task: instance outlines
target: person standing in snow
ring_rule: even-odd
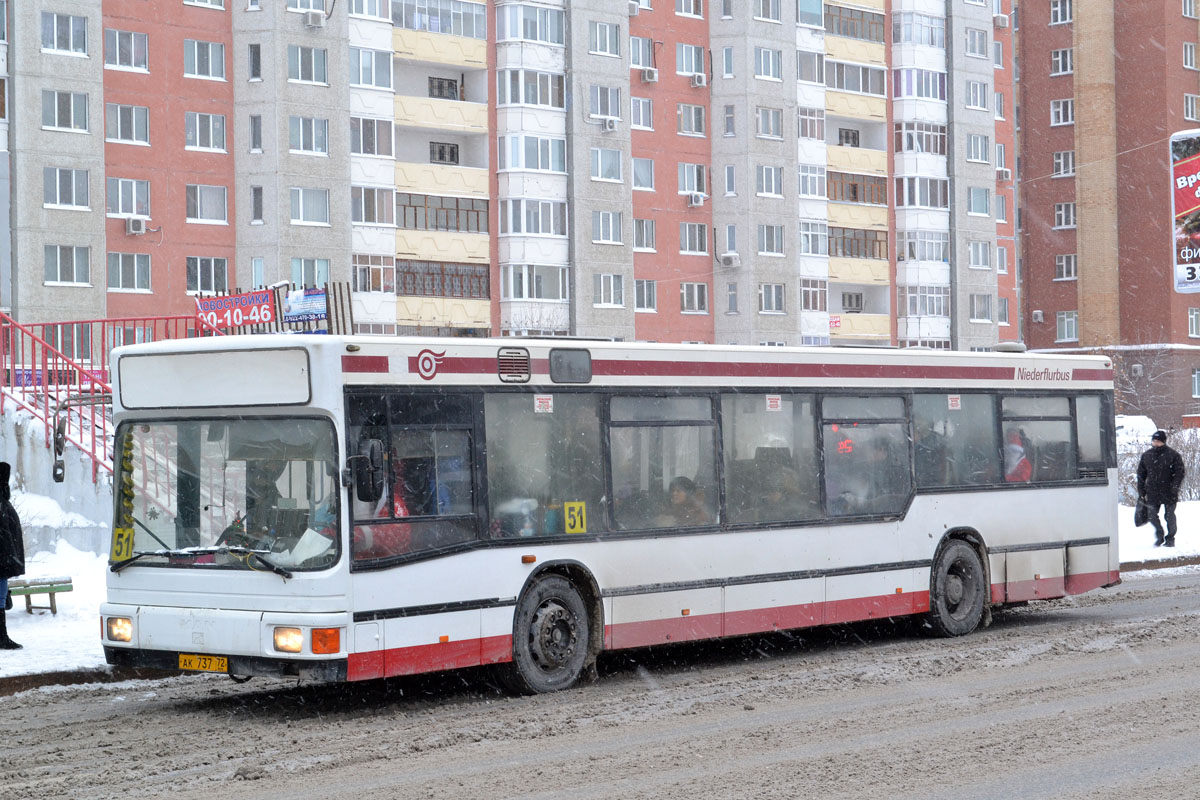
[[[1141,457],[1137,472],[1137,482],[1138,496],[1145,504],[1156,535],[1155,546],[1174,547],[1177,524],[1175,510],[1185,472],[1183,460],[1179,453],[1166,444],[1167,433],[1158,429],[1151,437],[1152,445]],[[1167,526],[1165,538],[1159,515],[1160,506],[1164,507],[1164,515]]]
[[[9,482],[11,473],[11,465],[6,462],[0,462],[0,597],[8,598],[8,580],[23,574],[25,570],[23,536],[21,525],[18,515],[11,503]],[[6,624],[6,610],[0,605],[0,649],[21,649],[21,645],[8,638]]]

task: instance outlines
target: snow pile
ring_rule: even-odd
[[[1118,452],[1124,452],[1135,451],[1140,453],[1149,447],[1150,437],[1158,429],[1153,420],[1146,416],[1124,415],[1116,415],[1116,435]]]
[[[18,491],[14,491],[12,498],[12,503],[24,527],[51,527],[56,529],[82,527],[107,527],[106,523],[91,520],[76,512],[64,510],[59,502],[50,497]]]

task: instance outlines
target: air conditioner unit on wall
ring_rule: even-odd
[[[1043,311],[1039,310],[1033,310],[1032,313],[1032,321],[1036,323],[1041,323],[1044,319]]]
[[[995,28],[1007,28],[1009,24],[1008,16],[1003,14],[998,14],[993,16],[993,23]]]
[[[698,207],[703,206],[705,199],[705,195],[702,193],[690,193],[688,196],[688,207]]]
[[[659,70],[656,68],[643,68],[641,75],[643,82],[651,83],[659,81]]]
[[[320,28],[325,26],[325,12],[316,10],[312,10],[304,12],[304,23],[307,28]]]
[[[141,235],[146,233],[147,227],[147,220],[140,217],[130,217],[125,220],[126,233],[129,235]]]
[[[690,75],[690,87],[697,88],[705,87],[707,84],[706,75],[702,73],[698,73]]]
[[[628,7],[628,16],[632,17],[638,15],[640,11],[640,5],[638,0],[629,0]]]
[[[1003,181],[1007,181],[1011,180],[1012,176],[1011,170],[1007,168],[997,168],[996,172],[997,176],[997,180]]]
[[[740,266],[740,254],[733,252],[729,253],[719,255],[719,261],[722,267],[733,268]]]
[[[617,130],[617,118],[607,117],[601,120],[601,129],[605,132],[612,132]]]

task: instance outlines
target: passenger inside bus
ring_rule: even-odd
[[[1009,430],[1006,436],[1006,442],[1004,456],[1005,482],[1029,482],[1032,477],[1032,465],[1026,454],[1026,448],[1025,443],[1019,431],[1015,428]]]
[[[661,525],[686,527],[710,524],[712,519],[704,500],[694,481],[685,476],[678,476],[671,481],[668,490],[668,509],[659,521]]]

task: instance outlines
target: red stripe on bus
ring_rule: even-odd
[[[387,356],[347,355],[342,355],[342,372],[357,373],[387,373],[389,369],[389,360]]]
[[[930,606],[929,594],[926,590],[861,598],[740,611],[605,625],[604,649],[612,650],[812,627],[926,613]],[[347,678],[353,681],[456,669],[511,661],[512,636],[500,636],[349,654]],[[990,588],[993,602],[1047,599],[1082,593],[1121,582],[1118,570],[1085,574],[994,584]]]
[[[608,376],[800,378],[913,379],[1013,380],[1013,367],[975,367],[865,364],[706,362],[693,362],[634,360],[605,360],[593,362],[593,374]]]

